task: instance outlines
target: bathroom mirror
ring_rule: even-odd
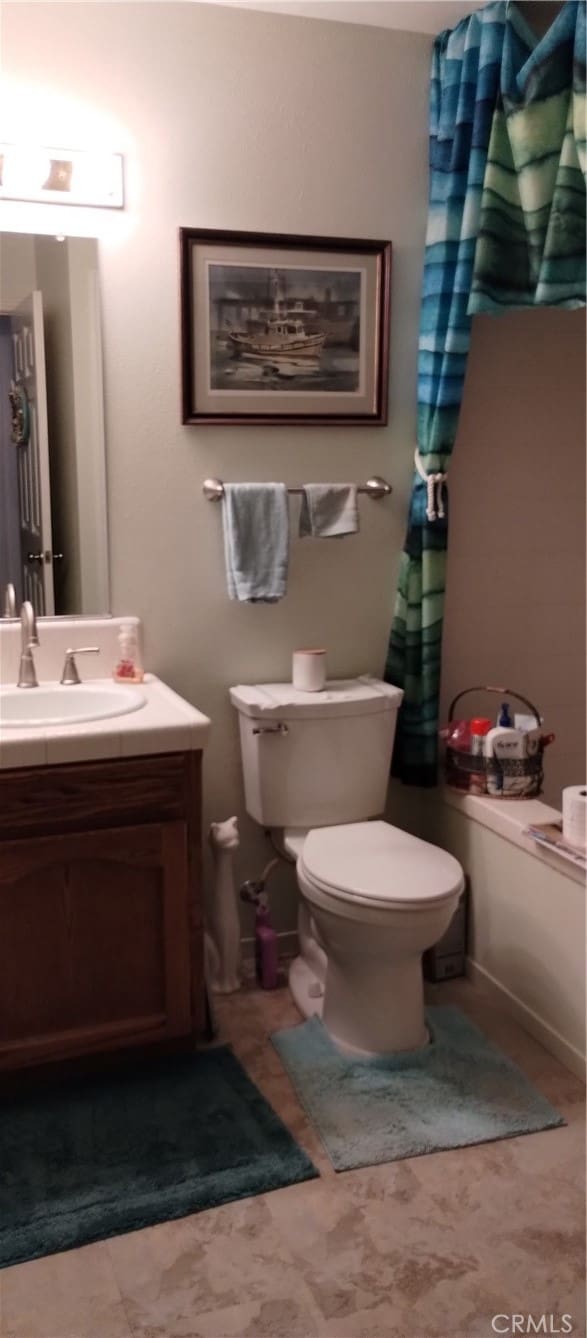
[[[0,232],[0,617],[12,611],[6,596],[7,587],[14,587],[16,612],[24,599],[30,599],[37,615],[105,614],[110,606],[108,562],[104,414],[97,240]]]

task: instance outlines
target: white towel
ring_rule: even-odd
[[[299,532],[302,537],[308,536],[324,538],[329,537],[339,537],[357,532],[359,528],[359,520],[357,500],[357,487],[353,484],[328,484],[312,483],[304,485],[300,517]]]

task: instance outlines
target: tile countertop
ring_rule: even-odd
[[[211,724],[207,717],[179,696],[154,675],[147,674],[139,689],[146,698],[145,705],[126,715],[78,724],[2,730],[0,707],[0,769],[73,763],[142,755],[205,749]],[[93,679],[98,687],[105,679]]]
[[[206,746],[211,725],[210,720],[152,674],[146,674],[140,689],[147,700],[141,708],[128,714],[76,724],[2,730],[0,706],[0,769],[61,764],[180,751],[203,750]],[[143,638],[143,627],[138,617],[118,616],[39,618],[38,623],[39,646],[34,648],[34,659],[40,686],[60,681],[66,650],[84,645],[98,646],[99,656],[80,656],[77,664],[81,681],[98,685],[112,682],[112,670],[118,658],[118,635],[122,624],[133,624],[141,645]],[[0,686],[13,687],[17,680],[21,641],[20,619],[0,620]]]
[[[457,792],[446,785],[441,792],[444,803],[458,810],[468,818],[478,822],[568,878],[585,886],[585,874],[581,869],[556,852],[535,841],[527,832],[527,826],[544,823],[555,823],[561,820],[561,813],[538,799],[524,799],[503,800]]]

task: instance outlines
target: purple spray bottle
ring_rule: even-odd
[[[278,985],[278,944],[277,935],[272,926],[267,899],[262,893],[256,903],[255,918],[255,948],[256,970],[257,980],[263,989],[275,989]]]
[[[278,985],[278,939],[271,922],[267,896],[264,889],[268,875],[280,861],[272,860],[265,868],[260,880],[248,880],[241,886],[240,895],[242,900],[255,906],[255,955],[257,980],[263,989],[275,989]]]

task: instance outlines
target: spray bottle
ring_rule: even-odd
[[[256,907],[255,918],[255,955],[257,980],[263,989],[275,989],[278,984],[278,944],[277,935],[271,924],[270,914],[266,896],[262,894]]]
[[[274,859],[266,866],[260,880],[249,880],[243,884],[240,890],[241,899],[255,906],[255,955],[257,980],[263,989],[275,989],[278,985],[278,942],[277,935],[271,923],[268,899],[264,889],[266,880],[269,874],[279,861]]]

